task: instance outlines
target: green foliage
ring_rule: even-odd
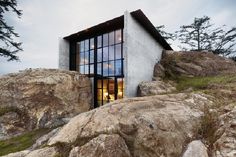
[[[16,137],[11,138],[6,140],[0,141],[0,156],[15,152],[21,151],[26,149],[33,145],[37,139],[38,138],[43,135],[49,132],[49,129],[38,129],[40,130],[35,130]]]
[[[18,58],[16,55],[17,52],[22,51],[21,45],[22,43],[14,41],[14,37],[15,38],[20,36],[14,31],[14,27],[8,25],[4,17],[4,14],[11,11],[17,15],[19,18],[22,14],[22,11],[17,9],[17,1],[15,0],[1,0],[0,5],[0,56],[2,56],[8,58],[8,61],[14,60],[18,60]]]
[[[183,77],[185,76],[178,77],[177,81],[177,85],[176,87],[178,91],[187,90],[185,89],[192,88],[194,90],[202,90],[208,88],[209,85],[214,84],[225,84],[229,83],[234,82],[236,81],[236,75],[226,75],[224,76],[216,76],[198,77]]]
[[[0,107],[0,116],[2,116],[7,113],[10,112],[15,112],[21,115],[21,111],[17,108],[12,106],[8,107]]]

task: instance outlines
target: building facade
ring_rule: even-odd
[[[94,108],[124,97],[131,97],[136,96],[138,84],[143,81],[149,81],[152,79],[154,66],[161,58],[163,49],[170,50],[172,49],[169,45],[158,32],[141,10],[138,10],[130,13],[127,11],[121,16],[73,34],[60,39],[59,46],[59,68],[63,69],[79,71],[80,73],[88,75],[91,79],[93,85],[94,103]]]

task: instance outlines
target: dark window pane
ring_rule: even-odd
[[[80,52],[83,52],[84,50],[84,41],[81,41],[80,44]]]
[[[90,64],[93,63],[94,63],[94,50],[91,50],[90,53]]]
[[[114,32],[115,31],[109,33],[109,45],[113,45],[114,43]]]
[[[115,43],[121,43],[122,41],[122,35],[121,30],[116,30],[115,33]]]
[[[116,59],[121,59],[121,44],[117,44],[119,45],[115,45],[115,51]]]
[[[80,66],[80,71],[78,71],[82,74],[84,74],[84,66]]]
[[[98,36],[97,39],[97,46],[98,48],[102,47],[102,36]]]
[[[87,65],[85,65],[85,72],[83,73],[88,74],[89,74],[89,66]]]
[[[102,49],[101,48],[97,50],[97,62],[102,62]]]
[[[108,62],[103,62],[103,76],[108,76],[108,72],[109,66]]]
[[[90,64],[89,68],[90,66],[90,74],[94,74],[94,64]]]
[[[109,60],[115,60],[114,55],[114,46],[109,46]]]
[[[84,63],[85,64],[89,64],[89,52],[85,52]]]
[[[84,53],[80,53],[80,58],[79,56],[80,60],[80,65],[83,65],[84,63],[85,58],[84,57]]]
[[[108,32],[107,34],[103,34],[103,46],[108,46]]]
[[[103,61],[108,61],[108,47],[104,47],[103,50]]]
[[[90,41],[90,49],[94,49],[94,38],[91,38]]]
[[[115,71],[115,75],[121,75],[122,73],[122,60],[116,60],[115,63],[115,68],[116,66]]]
[[[115,73],[115,62],[114,61],[110,61],[108,66],[109,68],[109,76],[113,76]]]
[[[85,40],[85,51],[88,51],[89,49],[89,40],[87,40],[89,39]]]
[[[97,65],[97,74],[101,75],[102,73],[102,65],[103,64],[99,63]]]

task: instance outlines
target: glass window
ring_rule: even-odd
[[[108,47],[104,47],[103,50],[103,61],[108,61]]]
[[[114,46],[109,46],[109,60],[114,60]]]
[[[94,74],[94,64],[91,64],[89,65],[90,69],[90,74]]]
[[[101,48],[97,50],[97,62],[102,62],[102,48]]]
[[[85,65],[85,70],[84,74],[89,74],[89,65]]]
[[[115,63],[115,75],[121,75],[122,73],[122,60],[116,60]]]
[[[103,96],[102,91],[102,89],[98,89],[97,92],[98,90],[97,94],[97,98],[100,102],[101,101]]]
[[[113,45],[114,43],[114,32],[115,31],[109,33],[109,45]]]
[[[84,63],[85,64],[89,64],[89,52],[85,52]]]
[[[116,30],[115,33],[115,43],[121,43],[122,41],[122,35],[121,30]]]
[[[121,44],[117,44],[119,45],[115,45],[115,51],[116,59],[121,59],[122,55],[121,54]]]
[[[89,40],[87,40],[89,39],[85,40],[85,49],[83,50],[88,51],[89,49]]]
[[[93,63],[94,63],[94,50],[90,50],[90,64]]]
[[[102,36],[98,36],[97,39],[97,46],[98,48],[102,47]]]
[[[98,88],[102,88],[102,80],[98,80],[97,83]]]
[[[80,52],[83,52],[84,50],[84,41],[81,41],[80,44]]]
[[[104,34],[103,37],[103,46],[108,46],[108,33],[106,34]]]
[[[108,62],[103,62],[103,76],[108,76],[108,72],[109,66]]]
[[[80,68],[79,72],[82,74],[84,74],[84,66],[82,66],[84,65],[80,66]]]
[[[99,63],[97,65],[97,74],[103,75],[102,74],[102,65],[103,64]]]
[[[109,75],[112,76],[115,74],[115,62],[114,61],[110,61],[108,66],[109,68]]]
[[[94,49],[94,38],[91,38],[90,41],[90,50]]]
[[[80,65],[83,65],[84,63],[84,58],[85,60],[84,56],[84,53],[80,53]]]

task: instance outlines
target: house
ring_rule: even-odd
[[[91,79],[93,85],[94,103],[94,108],[124,97],[132,97],[136,96],[138,84],[142,81],[148,81],[152,80],[154,66],[161,58],[163,49],[168,50],[173,50],[170,46],[158,32],[153,25],[140,9],[132,12],[127,11],[121,16],[89,28],[70,35],[60,39],[59,48],[59,68],[79,71],[80,73],[88,75]]]

